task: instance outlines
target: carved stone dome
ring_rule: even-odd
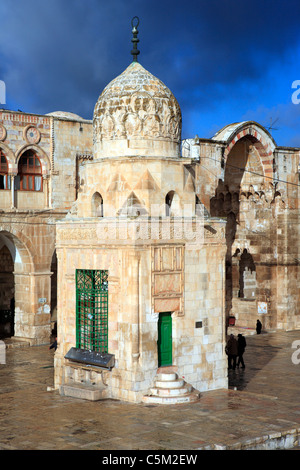
[[[143,155],[150,156],[160,156],[175,157],[180,156],[181,126],[181,111],[177,101],[172,93],[161,81],[146,70],[137,62],[132,62],[123,73],[113,80],[105,87],[96,104],[93,117],[95,158]]]

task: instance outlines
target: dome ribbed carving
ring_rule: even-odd
[[[101,155],[101,149],[110,155],[110,149],[116,154],[116,148],[115,141],[131,141],[131,150],[126,154],[134,154],[133,148],[137,148],[149,155],[159,155],[159,148],[163,150],[160,155],[173,153],[177,153],[181,138],[181,110],[173,94],[162,82],[147,71],[138,62],[133,62],[125,71],[106,86],[96,104],[94,112],[94,143]],[[165,145],[168,141],[172,146]]]

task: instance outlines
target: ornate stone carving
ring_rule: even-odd
[[[128,139],[133,138],[137,140],[146,139],[160,139],[173,141],[179,143],[181,138],[181,113],[179,105],[170,90],[159,80],[147,71],[140,64],[136,63],[131,65],[105,88],[96,105],[94,113],[94,141],[111,140],[123,138]]]
[[[37,144],[40,140],[41,136],[39,131],[36,127],[32,126],[27,126],[24,130],[24,137],[28,144]]]
[[[153,312],[168,311],[176,311],[179,317],[184,314],[184,298],[183,294],[184,290],[184,273],[183,269],[184,263],[184,248],[181,246],[160,246],[152,249],[152,273],[151,277],[152,283],[151,287],[152,295],[152,308]]]
[[[82,228],[72,228],[70,229],[61,229],[57,231],[57,234],[58,240],[65,241],[70,240],[96,240],[97,234],[97,233],[96,229],[92,229],[90,228],[86,229]]]

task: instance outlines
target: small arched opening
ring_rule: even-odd
[[[103,217],[103,199],[100,193],[98,192],[96,192],[92,197],[92,217]]]
[[[254,300],[256,296],[256,270],[254,261],[252,255],[245,248],[240,258],[239,267],[239,297],[246,299]]]
[[[177,216],[181,215],[181,210],[180,199],[178,195],[174,190],[168,192],[165,198],[166,217],[167,216]]]

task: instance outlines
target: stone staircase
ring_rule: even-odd
[[[155,381],[155,386],[150,389],[150,394],[143,397],[143,402],[149,404],[169,404],[192,403],[198,401],[200,397],[200,393],[192,387],[192,385],[186,383],[183,378],[179,378],[176,372],[170,371],[165,372],[158,372]]]

